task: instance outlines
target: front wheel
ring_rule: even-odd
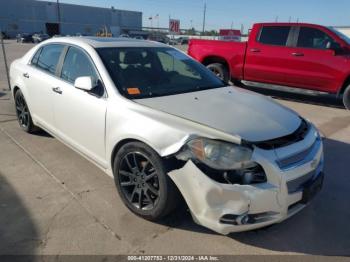
[[[175,185],[167,174],[163,161],[159,155],[152,149],[143,143],[137,142],[132,142],[126,144],[120,148],[115,157],[114,166],[113,170],[115,182],[119,195],[126,206],[134,213],[146,219],[153,221],[157,220],[165,216],[175,209],[178,203],[179,193]]]
[[[223,81],[226,83],[228,83],[230,78],[228,70],[225,65],[224,65],[220,63],[213,63],[206,66],[210,71],[211,71],[218,77]]]
[[[350,110],[350,85],[349,85],[344,92],[343,97],[343,103],[346,108],[346,109]]]

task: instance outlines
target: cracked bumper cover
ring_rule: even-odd
[[[296,181],[312,174],[312,179],[315,179],[318,175],[322,174],[323,164],[323,150],[322,141],[319,140],[315,149],[311,153],[310,160],[294,167],[283,170],[278,166],[276,159],[276,155],[285,153],[285,147],[279,152],[263,150],[256,148],[253,155],[253,160],[260,164],[264,168],[267,178],[267,183],[251,185],[227,184],[218,183],[210,178],[205,174],[190,160],[180,169],[171,171],[169,175],[181,192],[187,204],[196,223],[211,229],[221,234],[227,234],[234,232],[246,231],[263,227],[280,222],[295,214],[303,208],[307,204],[303,201],[303,187],[291,193],[287,186],[292,181]],[[224,215],[232,215],[236,216],[247,215],[257,218],[254,222],[243,224],[235,225],[231,223],[226,223],[221,220]],[[303,142],[292,145],[290,149],[294,151],[302,150],[307,143],[314,144],[317,140],[316,136],[309,135]]]

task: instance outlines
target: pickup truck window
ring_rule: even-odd
[[[309,27],[301,27],[300,30],[297,45],[297,47],[307,48],[322,49],[327,49],[327,47],[330,43],[334,43],[335,41],[329,35],[322,31],[318,29]]]
[[[265,44],[271,45],[286,46],[288,38],[291,28],[290,26],[264,26],[261,30],[258,42]]]

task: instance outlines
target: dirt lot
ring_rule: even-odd
[[[323,190],[306,209],[283,223],[255,231],[224,236],[218,235],[194,223],[187,212],[179,212],[161,223],[152,223],[141,219],[130,213],[123,205],[117,194],[112,179],[103,173],[96,167],[49,135],[43,132],[33,135],[29,135],[21,131],[16,120],[13,103],[6,88],[6,81],[2,55],[0,55],[0,248],[0,254],[196,254],[301,254],[324,255],[350,255],[350,210],[349,206],[350,178],[349,168],[350,158],[350,113],[341,107],[340,103],[329,99],[273,93],[267,95],[278,96],[277,101],[293,109],[316,124],[325,137],[325,166],[326,178]],[[6,50],[10,61],[23,55],[32,45],[28,44],[18,44],[12,41],[6,41]]]

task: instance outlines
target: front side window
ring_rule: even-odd
[[[55,74],[59,58],[63,49],[63,45],[51,44],[53,45],[49,45],[42,47],[42,49],[36,64],[37,67],[50,73]]]
[[[260,35],[258,41],[261,43],[271,45],[286,46],[287,44],[289,33],[292,27],[288,26],[264,26],[261,30]]]
[[[137,48],[132,47],[128,48],[101,48],[97,50],[116,86],[123,95],[132,99],[171,95],[182,93],[191,92],[214,88],[222,87],[226,85],[210,71],[200,64],[179,51],[165,47],[153,47]]]
[[[62,67],[61,74],[61,78],[71,83],[75,82],[76,78],[84,76],[91,76],[96,83],[98,81],[98,77],[96,73],[95,69],[90,60],[84,52],[79,49],[74,47],[70,47],[67,53]]]
[[[329,35],[322,31],[318,29],[309,27],[301,27],[300,29],[297,47],[307,48],[322,49],[327,49],[328,45],[335,42]]]

